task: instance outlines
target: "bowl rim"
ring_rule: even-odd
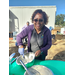
[[[35,58],[35,53],[33,52],[28,52],[24,54],[33,53],[34,55],[34,57],[32,61],[30,62],[32,62]],[[20,65],[21,65],[21,64],[17,62],[18,58],[22,55],[18,56],[18,57],[16,61],[17,64]],[[31,63],[29,62],[27,63],[25,63],[25,65],[29,63]]]
[[[34,65],[31,67],[30,68],[37,66],[41,66],[47,68],[50,72],[51,70],[52,75],[54,75],[54,74],[51,69],[50,69],[47,67],[43,65]],[[25,75],[26,75],[26,70],[24,74]]]

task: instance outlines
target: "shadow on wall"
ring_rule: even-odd
[[[60,60],[65,61],[65,51],[62,51],[60,52],[54,56],[52,60]]]
[[[17,30],[18,32],[19,30],[19,18],[18,20],[17,16],[14,15],[13,12],[9,10],[9,32],[13,32]]]

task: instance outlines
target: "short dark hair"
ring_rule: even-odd
[[[26,22],[29,23],[29,21]]]
[[[31,19],[33,23],[33,20],[36,14],[39,13],[43,15],[44,20],[44,24],[47,24],[48,22],[48,17],[46,13],[40,9],[37,9],[37,11],[36,9],[32,15],[32,18]]]

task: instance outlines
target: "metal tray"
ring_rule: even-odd
[[[34,73],[35,71],[35,70],[39,72],[40,74],[41,75],[54,75],[52,71],[46,67],[42,65],[35,65],[27,69],[30,71]],[[28,75],[26,71],[24,74],[24,75]],[[35,75],[36,75],[36,74],[35,73]]]

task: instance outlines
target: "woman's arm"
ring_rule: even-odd
[[[22,40],[24,38],[28,35],[29,29],[29,27],[26,27],[23,31],[18,34],[16,38],[18,45],[19,47],[19,45],[23,45]]]
[[[42,53],[43,52],[47,51],[51,46],[52,44],[51,33],[49,29],[46,34],[48,35],[45,37],[48,37],[44,39],[48,39],[47,42],[46,46],[40,49]]]

